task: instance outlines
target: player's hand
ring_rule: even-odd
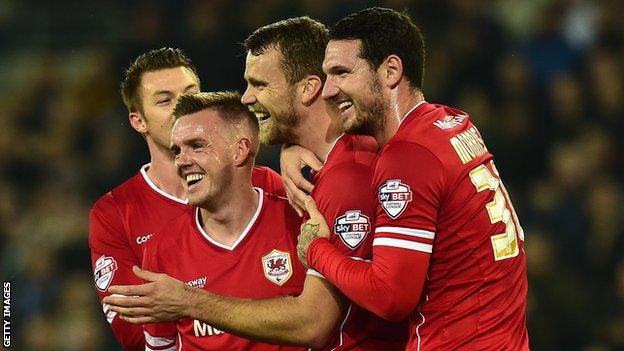
[[[289,202],[301,217],[305,209],[305,197],[313,190],[313,184],[304,178],[301,171],[306,165],[315,171],[319,171],[323,166],[322,162],[318,159],[314,153],[298,145],[290,145],[282,148],[280,155],[280,160],[281,174],[284,186]]]
[[[110,305],[110,309],[119,313],[121,319],[131,323],[138,324],[162,322],[172,322],[186,316],[192,297],[192,289],[184,283],[165,274],[157,274],[134,266],[133,271],[136,276],[148,282],[140,285],[112,286],[107,290],[113,294],[104,298],[103,302]]]
[[[298,240],[297,251],[298,257],[302,263],[308,269],[309,265],[307,261],[307,254],[309,246],[316,238],[329,238],[330,234],[329,228],[323,216],[319,211],[312,197],[307,196],[304,203],[306,210],[311,218],[301,226],[301,231]]]

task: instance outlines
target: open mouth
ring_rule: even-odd
[[[201,181],[204,177],[204,174],[200,173],[193,173],[185,176],[185,179],[189,188]]]
[[[344,100],[338,103],[338,108],[339,108],[341,112],[345,112],[347,110],[352,106],[353,106],[353,102],[350,100]]]
[[[266,123],[271,117],[272,116],[268,113],[264,112],[254,112],[254,113],[260,124]]]

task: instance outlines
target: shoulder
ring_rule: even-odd
[[[144,191],[144,182],[141,175],[138,174],[128,179],[99,198],[93,206],[92,210],[103,210],[108,209],[112,206],[118,207],[128,203],[132,202],[136,195]]]
[[[270,168],[265,166],[260,166],[254,165],[252,169],[252,184],[257,187],[261,188],[267,192],[283,196],[285,195],[285,191],[283,187],[282,180],[281,176],[276,172]]]
[[[427,104],[419,115],[415,116],[409,115],[403,123],[396,134],[382,149],[380,153],[380,159],[389,158],[403,153],[405,160],[409,160],[411,156],[420,157],[420,155],[414,155],[413,152],[422,153],[430,153],[444,165],[451,166],[458,166],[468,162],[464,153],[472,154],[473,159],[487,152],[483,140],[467,113],[458,109],[438,104]]]
[[[262,198],[262,215],[264,221],[272,223],[276,225],[280,223],[290,226],[294,224],[299,225],[301,221],[300,218],[294,209],[290,205],[287,198],[264,191],[262,191],[260,195]]]

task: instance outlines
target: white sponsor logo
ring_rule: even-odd
[[[268,254],[262,257],[261,259],[265,277],[270,281],[281,286],[292,276],[292,268],[290,256],[290,253],[281,251],[274,249]]]
[[[136,238],[136,243],[140,245],[141,244],[145,243],[155,234],[151,233],[153,234],[148,234],[144,236],[140,236]]]
[[[204,287],[207,280],[207,277],[205,276],[200,278],[199,278],[186,282],[187,285],[191,287],[199,288],[203,288]]]
[[[434,125],[443,130],[448,130],[454,128],[463,124],[463,121],[468,117],[465,115],[458,115],[452,116],[446,115],[448,116],[445,116],[441,119],[433,123]]]
[[[395,219],[404,211],[408,204],[412,199],[412,193],[409,185],[402,183],[400,179],[389,179],[379,189],[378,197],[381,204],[386,213],[393,219]]]
[[[353,249],[360,245],[370,231],[370,221],[368,216],[361,214],[361,210],[349,210],[343,215],[336,218],[334,229],[335,234],[339,236],[345,245],[352,249]]]
[[[98,289],[103,292],[107,290],[114,276],[115,272],[118,268],[117,264],[113,257],[105,256],[104,255],[99,258],[96,261],[94,269],[94,278],[95,284]]]
[[[195,337],[202,337],[207,336],[220,335],[224,333],[224,332],[218,329],[207,324],[197,320],[193,320],[193,325],[194,333]]]

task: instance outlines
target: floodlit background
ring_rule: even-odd
[[[13,280],[13,341],[15,350],[114,350],[118,349],[106,324],[92,284],[87,237],[88,209],[97,198],[135,173],[149,158],[141,137],[131,129],[118,90],[124,67],[141,52],[164,46],[182,47],[198,67],[204,90],[243,89],[244,54],[239,44],[257,27],[291,16],[308,15],[329,25],[349,13],[374,4],[407,10],[424,31],[428,52],[424,90],[427,101],[447,104],[468,111],[481,131],[510,192],[525,231],[529,270],[528,324],[532,350],[570,350],[599,351],[624,349],[624,249],[623,138],[624,114],[624,7],[622,1],[480,0],[374,1],[337,0],[155,1],[48,1],[0,0],[0,256],[2,278]],[[259,163],[278,167],[274,150],[265,150]]]

